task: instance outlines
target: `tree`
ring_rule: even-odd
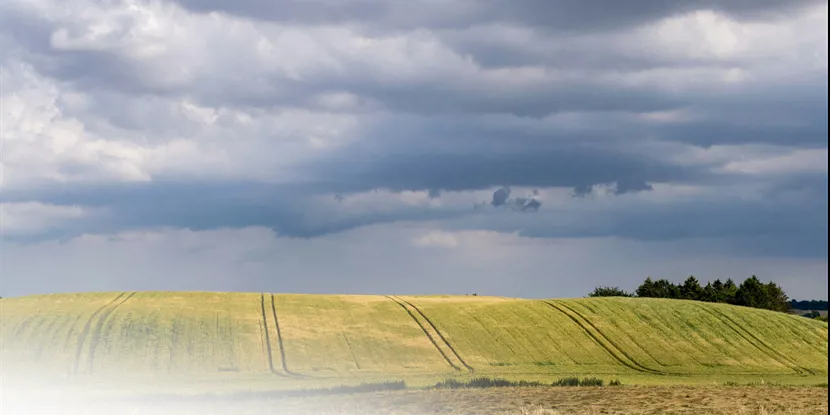
[[[756,308],[764,308],[765,298],[765,290],[764,286],[757,277],[754,275],[742,282],[738,289],[735,299],[737,305],[739,305]]]
[[[681,298],[680,288],[669,281],[665,279],[661,279],[655,282],[655,291],[657,295],[654,297],[663,298],[677,299]]]
[[[819,300],[799,301],[794,299],[790,300],[791,308],[795,309],[804,310],[828,310],[828,301],[824,300]]]
[[[719,303],[726,302],[726,296],[724,290],[725,285],[720,279],[716,279],[715,281],[707,285],[705,288],[707,299],[706,301],[716,302]]]
[[[707,302],[718,302],[718,290],[713,283],[709,282],[703,289],[702,294],[700,300]],[[720,281],[715,281],[718,282]]]
[[[738,287],[730,277],[723,285],[720,291],[719,298],[721,298],[721,302],[724,302],[730,304],[736,304],[736,296],[737,298]]]
[[[654,281],[649,277],[634,291],[638,297],[644,297],[649,298],[658,297],[658,293],[656,289],[656,285]]]
[[[680,287],[680,296],[682,299],[695,300],[700,300],[703,296],[703,289],[701,286],[699,281],[693,276],[689,276]]]
[[[632,297],[633,295],[623,290],[618,287],[613,287],[599,286],[594,289],[594,291],[589,294],[588,297]]]
[[[790,309],[789,299],[781,287],[771,281],[764,285],[765,297],[765,304],[767,309],[782,312],[788,312]]]
[[[764,284],[754,275],[742,282],[738,290],[735,299],[735,304],[751,307],[771,310],[785,312],[789,310],[789,301],[782,288],[773,282]]]

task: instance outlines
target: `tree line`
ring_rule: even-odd
[[[682,284],[677,285],[665,279],[653,280],[650,276],[633,292],[628,292],[617,287],[597,287],[587,296],[592,297],[606,297],[610,296],[681,299],[730,304],[763,309],[785,312],[789,311],[792,305],[783,289],[773,282],[762,283],[754,274],[738,285],[732,279],[728,279],[724,282],[719,279],[702,286],[699,280],[693,276],[688,277]]]
[[[816,310],[828,310],[828,301],[820,300],[804,300],[800,301],[792,299],[790,302],[792,309],[803,310],[809,310],[807,311]]]

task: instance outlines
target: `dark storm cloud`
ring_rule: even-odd
[[[5,241],[22,243],[53,239],[69,239],[84,233],[112,234],[124,231],[163,227],[185,228],[195,230],[265,226],[284,236],[310,238],[375,224],[405,221],[440,220],[449,228],[466,229],[489,229],[506,232],[518,231],[523,236],[541,238],[574,238],[613,237],[652,242],[691,239],[709,239],[729,242],[730,254],[775,257],[825,257],[827,250],[827,176],[810,175],[795,181],[785,181],[758,200],[744,200],[739,197],[689,199],[656,204],[638,203],[592,209],[589,201],[584,211],[579,205],[542,209],[542,204],[532,193],[525,197],[510,198],[504,188],[493,193],[493,206],[501,208],[477,213],[472,205],[448,210],[420,208],[344,213],[336,207],[316,207],[310,198],[316,191],[323,195],[325,187],[272,185],[245,183],[167,183],[97,186],[74,186],[70,189],[31,189],[11,192],[4,198],[4,202],[21,202],[33,200],[64,206],[81,205],[106,209],[106,214],[74,220],[69,225],[40,234],[3,236]]]
[[[538,238],[570,238],[615,237],[651,242],[690,239],[703,239],[726,242],[731,254],[773,257],[827,257],[828,206],[826,196],[827,176],[822,178],[816,177],[808,184],[821,194],[823,183],[824,197],[806,194],[796,199],[775,194],[759,200],[742,200],[738,198],[723,197],[713,200],[706,199],[669,202],[659,205],[647,204],[613,207],[607,209],[582,211],[578,207],[546,210],[530,216],[503,215],[495,217],[488,215],[470,216],[450,223],[449,226],[462,229],[477,229],[484,227],[505,232],[517,231],[524,236]]]
[[[256,0],[242,0],[231,2],[216,0],[176,0],[185,7],[200,12],[220,11],[256,19],[301,24],[362,23],[374,27],[409,29],[424,27],[436,29],[468,26],[490,22],[503,22],[534,26],[559,31],[588,31],[618,29],[680,13],[702,9],[712,9],[738,17],[749,18],[767,18],[813,4],[819,4],[821,0],[691,0],[687,1],[657,0],[641,0],[620,2],[603,0],[496,0],[476,2],[463,1],[426,1],[392,2],[377,0],[285,0],[264,2]]]
[[[681,168],[652,160],[583,151],[553,151],[536,154],[504,155],[416,155],[391,158],[387,161],[342,163],[338,166],[333,163],[327,164],[326,171],[337,180],[332,179],[331,187],[353,191],[362,191],[378,188],[394,190],[426,190],[436,188],[447,191],[455,191],[481,189],[508,184],[515,186],[556,187],[577,187],[616,182],[624,183],[620,193],[647,189],[646,181],[669,181],[694,176],[694,170]]]
[[[406,120],[393,119],[369,132],[365,140],[344,148],[331,157],[320,161],[319,166],[309,166],[309,172],[333,189],[344,192],[357,192],[380,188],[394,190],[440,190],[451,191],[476,190],[507,186],[584,188],[599,184],[617,183],[619,193],[649,190],[648,182],[691,182],[707,180],[712,176],[707,166],[681,166],[666,162],[655,156],[619,151],[628,147],[625,133],[600,131],[596,132],[539,131],[533,132],[518,127],[504,128],[476,125],[477,120],[458,119],[454,122],[421,122],[410,126]]]
[[[397,1],[256,1],[180,0],[185,7],[200,12],[216,11],[296,26],[343,23],[359,25],[359,33],[371,35],[406,35],[409,30],[428,28],[439,45],[471,58],[460,63],[429,48],[420,59],[426,74],[382,78],[376,61],[363,61],[346,53],[331,55],[334,64],[293,79],[265,68],[248,78],[247,67],[189,68],[198,75],[181,83],[164,84],[139,61],[114,47],[91,51],[56,51],[49,38],[63,23],[0,6],[1,46],[56,81],[56,85],[85,93],[92,101],[86,110],[115,126],[141,134],[145,144],[164,134],[191,136],[174,116],[164,116],[164,99],[192,99],[201,104],[257,112],[291,107],[327,111],[314,101],[320,94],[346,92],[377,107],[341,110],[368,117],[359,138],[309,159],[295,172],[309,182],[292,185],[265,185],[247,181],[191,182],[157,173],[149,184],[90,186],[76,183],[4,193],[4,202],[26,201],[103,208],[104,216],[74,221],[50,236],[70,237],[86,232],[107,232],[165,226],[202,230],[223,227],[267,226],[286,236],[312,237],[376,223],[461,217],[473,211],[473,206],[449,209],[409,208],[386,211],[372,207],[358,213],[318,205],[316,196],[337,194],[341,203],[352,194],[379,189],[395,191],[424,190],[434,199],[449,191],[496,190],[490,202],[496,215],[513,215],[512,210],[534,214],[490,217],[476,226],[511,231],[520,228],[528,236],[619,236],[643,240],[708,237],[753,240],[752,251],[822,254],[821,231],[826,232],[826,171],[772,184],[770,197],[797,193],[805,195],[800,205],[779,201],[749,204],[725,194],[720,203],[650,204],[573,216],[575,225],[563,228],[554,209],[532,195],[510,198],[509,187],[571,188],[575,196],[589,196],[594,185],[611,184],[619,196],[652,191],[654,183],[757,185],[767,179],[713,172],[720,162],[678,163],[675,155],[646,147],[655,142],[707,147],[722,144],[774,144],[782,148],[827,148],[827,79],[789,79],[772,76],[733,90],[704,82],[699,89],[683,84],[685,74],[651,83],[626,79],[627,72],[652,67],[677,70],[689,67],[728,69],[737,64],[730,59],[632,54],[605,49],[545,50],[544,39],[567,42],[568,36],[616,31],[692,10],[713,9],[739,19],[775,19],[816,1],[743,0],[739,1],[597,1],[571,0],[419,2]],[[484,39],[463,38],[458,32],[487,23],[507,23],[538,33],[540,53]],[[679,122],[639,122],[620,116],[674,110],[699,112],[702,118]],[[106,176],[100,167],[79,161],[59,161],[66,176]],[[159,111],[144,113],[125,103],[143,96],[158,98]],[[572,122],[541,119],[550,114],[592,114]],[[217,47],[211,51],[231,62],[237,51]],[[82,114],[64,110],[93,131],[96,127]],[[478,64],[516,71],[482,73]],[[243,133],[232,132],[221,138],[230,143]],[[529,65],[543,65],[539,72],[523,72]],[[564,68],[572,71],[564,76],[555,71]],[[245,168],[246,159],[231,160]]]
[[[78,206],[102,209],[104,213],[77,219],[59,229],[31,235],[4,235],[5,241],[32,242],[55,238],[72,238],[85,233],[99,233],[106,234],[150,228],[168,227],[204,230],[265,226],[284,236],[309,238],[374,224],[411,220],[444,219],[459,216],[472,210],[472,206],[446,211],[433,211],[422,209],[399,209],[392,211],[368,211],[345,213],[335,208],[318,206],[312,197],[327,194],[324,187],[312,185],[274,185],[245,182],[211,183],[162,182],[153,184],[77,185],[71,188],[50,186],[7,192],[4,196],[4,202],[9,203],[34,201],[61,206]]]

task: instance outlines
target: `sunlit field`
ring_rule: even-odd
[[[67,398],[110,402],[129,413],[160,413],[166,408],[209,413],[233,402],[238,410],[262,411],[264,406],[299,412],[306,405],[315,411],[332,410],[336,413],[362,413],[400,408],[401,413],[462,410],[475,413],[603,413],[601,401],[618,411],[631,411],[635,404],[646,404],[643,414],[700,404],[727,413],[752,410],[767,413],[808,413],[822,409],[814,404],[827,401],[828,323],[770,311],[680,300],[609,298],[536,300],[470,296],[434,296],[430,297],[299,295],[259,293],[131,292],[45,295],[0,300],[4,407],[27,402],[66,402]],[[432,385],[447,379],[467,380],[484,377],[546,384],[569,376],[598,378],[605,386],[568,388],[549,387],[431,390]],[[405,383],[401,390],[358,392],[363,384]],[[279,393],[349,387],[356,387],[310,397]],[[728,385],[745,384],[763,385],[746,389]],[[435,402],[436,407],[422,408],[418,402]],[[204,408],[206,398],[216,400]]]

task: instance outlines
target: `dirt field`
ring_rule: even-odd
[[[562,414],[724,414],[765,415],[788,414],[796,415],[828,414],[828,389],[824,387],[775,387],[767,386],[745,387],[667,387],[624,386],[595,388],[507,388],[405,391],[286,399],[148,403],[97,403],[97,409],[84,404],[82,410],[72,410],[66,405],[45,406],[37,410],[30,407],[24,413],[37,414],[69,414],[194,415],[231,414],[237,415],[270,414],[319,414],[342,415],[373,414],[531,414],[545,415]],[[2,412],[14,415],[23,412]]]

